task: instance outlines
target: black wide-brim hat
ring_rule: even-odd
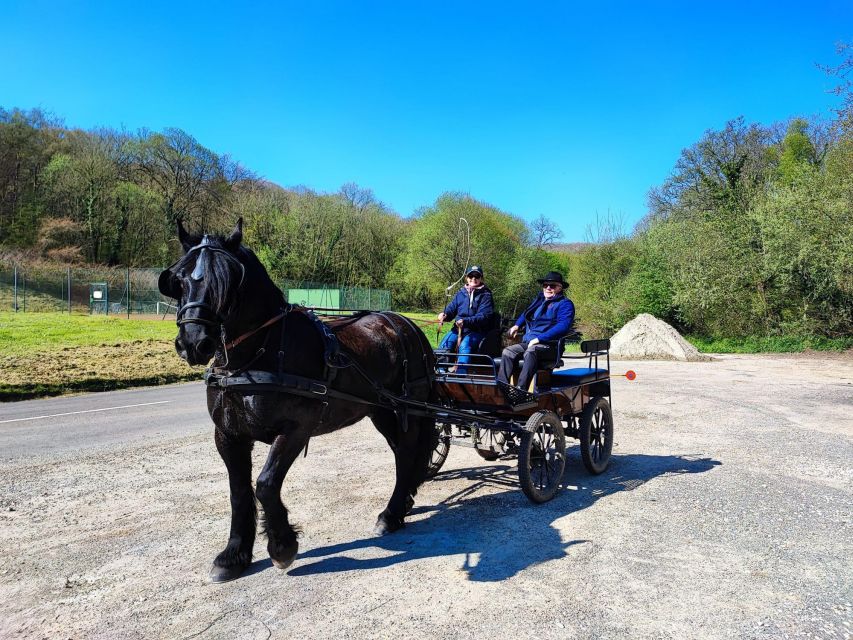
[[[560,284],[565,287],[569,284],[563,280],[562,274],[556,271],[552,271],[547,273],[545,277],[537,280],[538,284],[542,284],[545,282],[555,282]]]

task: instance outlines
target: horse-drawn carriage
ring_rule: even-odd
[[[565,464],[565,436],[580,438],[583,461],[591,472],[600,473],[608,465],[613,435],[610,395],[608,340],[581,342],[585,368],[554,371],[559,359],[538,373],[533,390],[523,390],[497,381],[495,360],[486,355],[474,356],[461,367],[453,354],[434,353],[422,330],[402,314],[361,312],[322,320],[311,310],[287,303],[256,256],[242,245],[242,220],[229,236],[190,236],[179,223],[177,233],[185,254],[159,276],[161,293],[178,301],[176,350],[190,365],[212,364],[205,374],[208,409],[215,426],[215,444],[228,470],[231,499],[231,529],[226,547],[216,556],[210,576],[215,583],[236,578],[250,565],[257,526],[257,504],[263,509],[267,548],[275,566],[288,567],[298,551],[297,533],[281,500],[281,486],[290,467],[313,436],[337,430],[369,417],[393,450],[396,470],[395,486],[387,505],[377,518],[374,531],[381,536],[403,527],[420,485],[443,464],[450,442],[466,440],[486,459],[518,453],[521,487],[533,502],[545,502],[557,492]],[[256,440],[271,445],[265,463],[253,486],[251,450]],[[599,358],[606,358],[607,366],[599,367]]]
[[[485,460],[495,460],[504,455],[517,455],[521,488],[531,501],[541,503],[551,499],[558,491],[566,460],[566,436],[579,439],[583,463],[590,473],[599,474],[608,467],[613,441],[613,422],[610,404],[609,340],[591,340],[580,343],[580,355],[563,355],[563,341],[558,345],[556,361],[542,363],[530,391],[497,381],[498,359],[486,354],[470,354],[464,367],[457,365],[457,353],[437,352],[435,377],[433,384],[434,405],[431,412],[435,419],[440,438],[430,460],[429,475],[435,476],[446,460],[451,444],[473,447]],[[564,358],[583,361],[586,366],[557,370]]]

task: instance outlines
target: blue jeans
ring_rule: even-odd
[[[459,347],[458,367],[456,373],[460,375],[467,375],[467,368],[461,365],[468,363],[470,359],[466,355],[477,352],[477,347],[486,335],[473,331],[463,335],[461,343]],[[454,351],[457,341],[457,334],[450,330],[442,339],[437,350],[446,351]]]

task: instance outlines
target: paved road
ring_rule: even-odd
[[[206,410],[202,382],[175,385],[0,404],[0,451],[3,458],[9,460],[32,456],[53,455],[131,443],[154,436],[161,439],[170,435],[176,437],[212,430],[212,424]]]

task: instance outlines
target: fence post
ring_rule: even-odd
[[[26,312],[26,275],[22,273],[22,283],[23,305],[23,312]]]
[[[66,277],[67,279],[67,285],[68,307],[68,312],[70,315],[72,311],[71,282],[71,278],[70,265],[67,269]]]
[[[18,312],[18,272],[17,265],[14,265],[13,285],[13,289],[14,293],[13,296],[13,308],[16,313]]]
[[[127,303],[127,319],[130,319],[131,309],[131,286],[129,266],[126,269],[126,281]]]

